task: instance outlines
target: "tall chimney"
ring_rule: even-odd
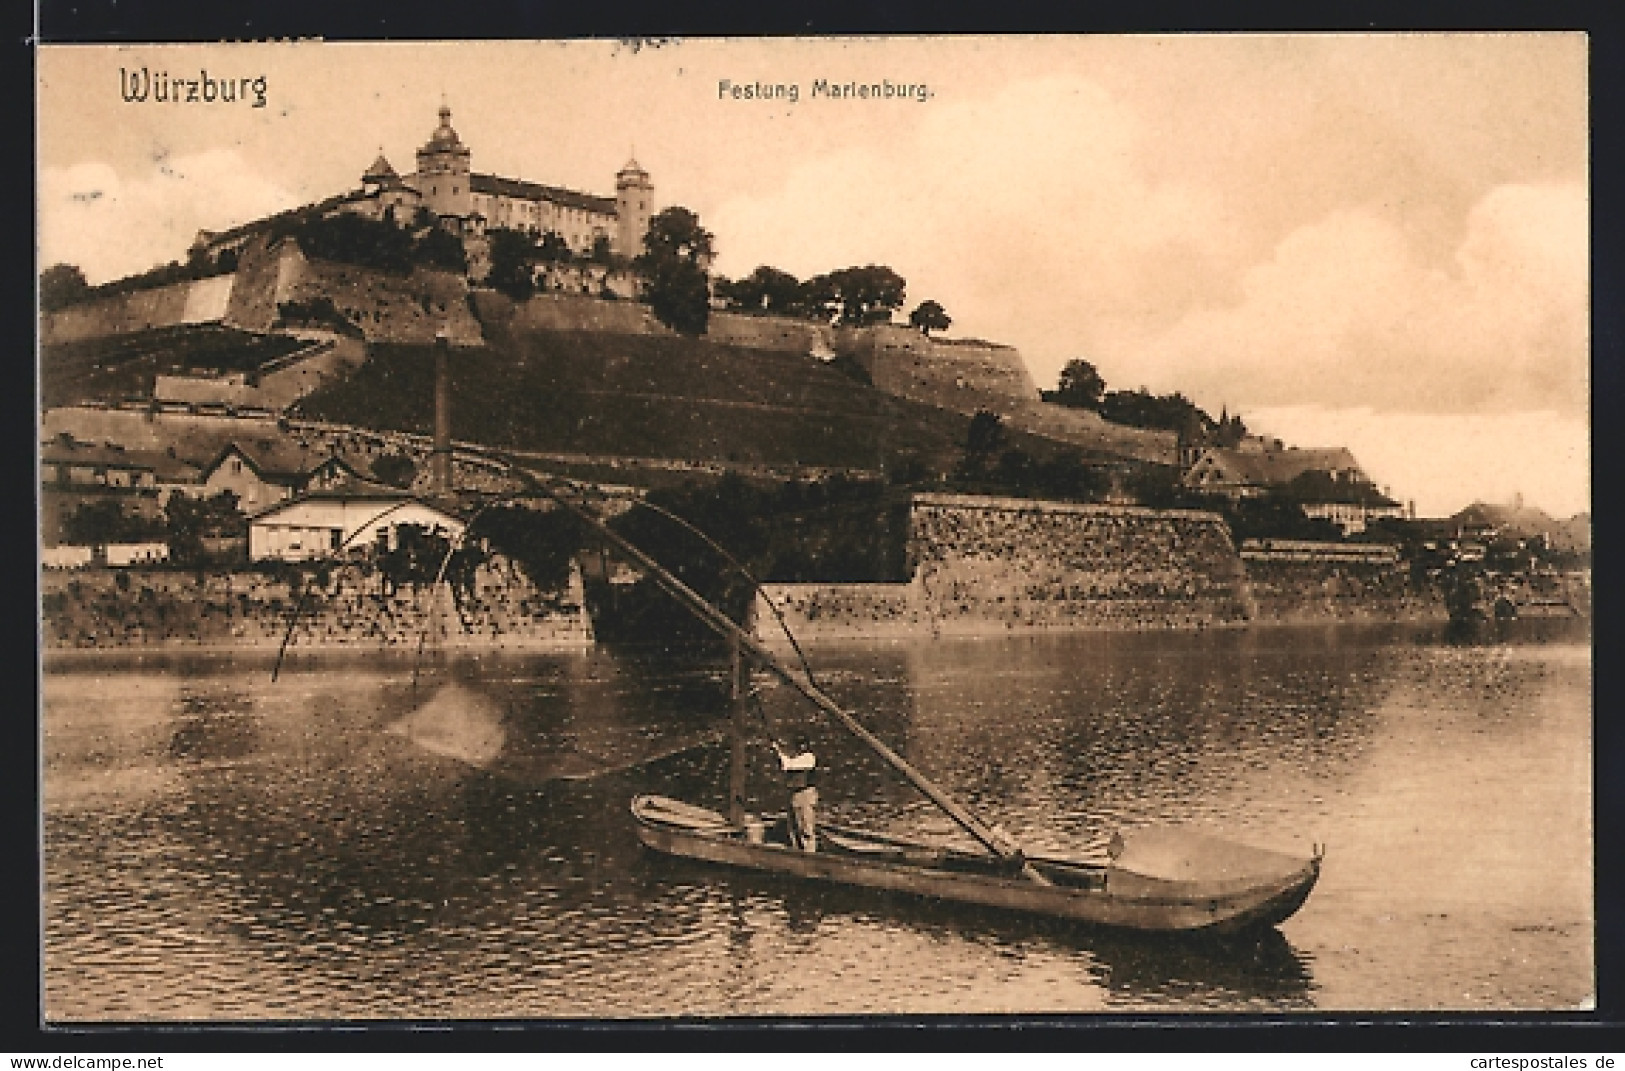
[[[452,476],[451,427],[451,407],[449,385],[449,340],[446,330],[442,328],[435,340],[435,403],[432,463],[433,491],[443,495],[451,492]]]

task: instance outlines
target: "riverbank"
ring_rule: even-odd
[[[326,650],[416,651],[418,647],[525,651],[578,649],[594,643],[578,569],[560,591],[541,591],[511,562],[496,556],[478,567],[467,584],[455,591],[446,585],[394,584],[364,561],[327,567],[314,576],[246,570],[94,569],[43,573],[41,583],[41,640],[46,651],[129,649],[179,652],[277,650],[285,643],[294,652]]]
[[[597,642],[578,570],[558,593],[538,591],[510,562],[483,565],[469,590],[408,584],[394,589],[359,563],[341,566],[301,587],[302,582],[260,572],[111,569],[46,572],[42,579],[42,641],[51,657],[114,650],[184,653],[277,652],[286,642],[289,655],[434,650],[519,653],[585,649]],[[1250,569],[1225,600],[1192,598],[1180,589],[1135,597],[1091,585],[1088,576],[1041,598],[1018,592],[995,592],[969,575],[932,587],[932,573],[922,572],[909,584],[766,585],[763,592],[798,641],[867,640],[887,641],[1081,632],[1197,631],[1267,625],[1354,622],[1443,622],[1449,617],[1438,591],[1413,589],[1402,572],[1310,564]],[[759,609],[754,626],[756,637],[771,645],[788,644],[775,614]]]

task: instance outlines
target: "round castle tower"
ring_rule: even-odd
[[[439,110],[439,124],[426,144],[417,151],[416,185],[426,207],[440,217],[467,218],[472,212],[472,192],[470,187],[471,153],[462,143],[450,123],[450,108],[443,104]]]
[[[649,174],[640,167],[635,159],[629,159],[626,165],[616,174],[616,203],[617,223],[614,252],[631,259],[644,252],[643,240],[649,227],[652,211],[654,189]]]

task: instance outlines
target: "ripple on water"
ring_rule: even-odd
[[[1589,652],[1585,647],[1447,647],[1403,638],[1341,643],[1335,630],[1296,636],[1141,637],[1102,646],[1091,637],[815,651],[820,676],[914,762],[1036,848],[1064,852],[1116,830],[1163,823],[1211,826],[1266,846],[1332,845],[1321,887],[1300,915],[1253,948],[1183,946],[654,859],[637,845],[625,807],[631,793],[648,790],[718,801],[727,751],[705,747],[594,782],[537,782],[511,754],[533,754],[564,731],[583,741],[660,741],[674,719],[690,732],[716,716],[718,672],[575,656],[469,669],[457,679],[501,717],[501,750],[480,767],[385,731],[411,712],[409,686],[394,670],[296,673],[297,699],[228,664],[138,669],[139,687],[47,680],[45,998],[52,1019],[507,1017],[1192,1009],[1572,1008],[1590,997]],[[843,736],[792,716],[788,696],[771,695],[772,715],[815,734],[831,816],[899,833],[964,845],[966,837]],[[1460,855],[1471,844],[1475,883],[1394,879]],[[781,807],[768,756],[754,757],[752,807]],[[447,740],[460,731],[450,707],[435,728]],[[123,694],[113,714],[98,699],[106,687]]]

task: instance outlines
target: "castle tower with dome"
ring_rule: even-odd
[[[471,151],[460,140],[450,121],[450,107],[443,103],[439,110],[439,122],[427,143],[416,151],[417,171],[405,181],[418,191],[424,205],[438,217],[465,220],[473,214],[474,208],[471,180]]]

